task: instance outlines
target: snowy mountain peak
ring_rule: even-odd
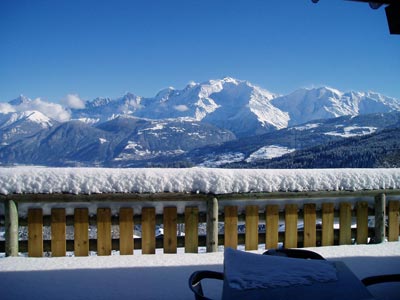
[[[134,95],[135,94],[131,93],[127,92],[120,100],[121,104],[121,111],[124,113],[129,113],[133,112],[139,108],[140,108],[140,104],[142,99],[142,97]]]
[[[28,122],[35,123],[39,125],[43,128],[49,128],[53,126],[53,124],[52,120],[39,111],[23,111],[25,112],[18,113],[14,113],[10,114],[8,120],[1,125],[2,128],[9,126],[18,122],[20,123],[23,122]]]
[[[112,101],[111,99],[107,97],[107,98],[98,97],[91,101],[88,101],[86,107],[99,107],[104,106],[108,104]]]
[[[187,84],[186,88],[192,88],[197,85],[199,84],[193,81],[191,81]]]
[[[212,79],[208,81],[201,83],[200,85],[210,86],[214,86],[218,88],[223,88],[229,86],[233,86],[231,85],[237,86],[241,85],[246,86],[250,86],[254,87],[247,81],[237,79],[230,77],[225,77],[221,79]]]
[[[53,126],[53,124],[52,120],[42,113],[38,111],[27,111],[23,113],[22,112],[22,117],[26,118],[25,119],[38,124],[42,126],[44,128],[48,128]]]
[[[21,94],[20,96],[15,99],[12,100],[8,102],[10,105],[17,106],[22,104],[26,104],[32,101],[31,99]]]
[[[342,96],[343,93],[340,91],[334,88],[333,88],[326,86],[322,86],[324,87],[320,87],[315,90],[318,90],[321,94],[322,95],[327,93],[331,93],[329,94],[336,96],[340,96],[338,97]]]
[[[126,92],[124,96],[123,95],[123,99],[128,100],[130,100],[139,98],[141,97],[139,97],[134,94],[130,92]]]
[[[173,87],[169,87],[167,88],[166,88],[157,93],[157,95],[155,97],[158,101],[162,102],[168,100],[171,95],[175,90]]]
[[[245,81],[240,80],[227,76],[223,78],[219,81],[226,83],[231,83],[237,85]]]
[[[348,115],[355,116],[360,114],[381,113],[393,111],[400,111],[400,100],[392,98],[373,92],[355,92],[353,91],[344,93],[336,89],[328,87],[322,87],[318,88],[306,89],[305,88],[297,90],[291,94],[273,99],[272,104],[281,110],[287,112],[290,116],[290,120],[289,125],[295,125],[300,124],[317,119],[324,119]]]

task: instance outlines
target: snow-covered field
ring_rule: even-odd
[[[223,252],[217,253],[191,254],[166,254],[98,257],[100,256],[82,257],[43,258],[10,257],[6,258],[0,258],[0,288],[2,300],[19,299],[60,299],[83,299],[87,300],[94,299],[172,299],[176,300],[195,299],[188,287],[188,278],[193,271],[204,269],[223,271]],[[327,259],[344,261],[359,278],[375,275],[400,272],[400,241],[375,245],[357,245],[308,248],[321,254]],[[383,299],[397,299],[400,292],[400,285],[396,284],[383,285],[371,291],[375,293],[392,297]],[[216,299],[220,299],[221,291],[221,282],[206,282],[206,293]]]

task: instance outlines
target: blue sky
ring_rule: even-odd
[[[400,99],[400,36],[389,35],[384,9],[373,10],[366,4],[335,0],[322,0],[317,5],[308,0],[232,0],[228,1],[216,0],[78,0],[1,0],[0,5],[0,101],[8,101],[22,94],[32,98],[40,97],[46,101],[57,102],[68,94],[77,94],[86,101],[99,96],[116,98],[129,91],[141,96],[153,96],[160,90],[169,86],[181,89],[190,81],[200,82],[229,76],[249,81],[273,92],[283,94],[291,92],[298,88],[326,85],[345,91],[352,90],[361,91],[372,90]]]

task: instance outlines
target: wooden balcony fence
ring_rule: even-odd
[[[154,254],[159,247],[166,253],[176,253],[179,246],[189,253],[197,253],[200,246],[205,247],[208,252],[218,251],[218,246],[233,247],[244,246],[246,250],[256,250],[261,243],[267,248],[276,248],[281,243],[286,248],[340,245],[353,243],[362,244],[370,242],[399,241],[399,228],[400,190],[380,190],[378,191],[350,192],[281,193],[268,193],[213,195],[172,193],[156,194],[107,194],[85,195],[57,194],[20,194],[0,196],[4,209],[0,208],[0,227],[4,227],[5,237],[0,243],[0,252],[5,252],[7,256],[17,256],[21,252],[27,252],[30,257],[41,257],[46,254],[53,256],[65,256],[68,251],[73,251],[75,256],[87,256],[93,250],[99,255],[111,255],[112,250],[119,251],[120,255],[132,255],[135,249],[140,249],[142,254]],[[134,238],[134,230],[137,225],[141,225],[141,238]],[[164,235],[156,236],[155,231],[156,226],[162,226]],[[73,238],[67,238],[67,227],[73,227]],[[44,238],[44,228],[50,228],[50,238]],[[90,228],[95,228],[97,232],[95,238],[89,236]],[[27,228],[27,238],[20,237],[22,228]],[[184,231],[184,235],[177,234],[179,230]],[[116,227],[117,236],[112,233]],[[202,227],[205,232],[198,232]]]

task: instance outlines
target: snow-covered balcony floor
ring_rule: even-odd
[[[194,299],[188,287],[188,278],[193,271],[203,269],[222,271],[223,259],[223,252],[203,254],[172,254],[117,256],[101,257],[97,256],[85,257],[39,258],[14,257],[0,258],[0,287],[2,300],[26,299],[51,300],[56,299],[60,300],[81,299],[89,300],[94,299],[152,299],[179,300]],[[355,245],[330,247],[308,248],[321,254],[328,259],[344,261],[359,278],[381,274],[400,272],[400,242],[393,242],[376,245]],[[372,291],[379,293],[391,293],[394,300],[399,295],[399,285],[383,286],[380,291]],[[216,299],[220,299],[221,285],[216,283],[207,288],[206,293]]]

